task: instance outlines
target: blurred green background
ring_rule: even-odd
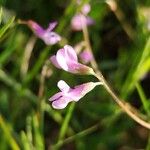
[[[135,150],[140,149],[150,150],[150,135],[148,130],[136,123],[124,113],[120,109],[104,89],[103,87],[97,87],[83,98],[77,103],[72,103],[63,110],[54,110],[48,100],[48,98],[58,91],[57,82],[61,79],[65,80],[69,85],[74,86],[89,81],[95,81],[95,78],[88,76],[77,76],[54,68],[48,59],[51,55],[55,54],[58,49],[67,43],[73,46],[83,40],[83,36],[82,32],[72,32],[70,25],[71,19],[79,9],[76,0],[28,0],[24,1],[18,0],[0,0],[1,9],[0,12],[0,136],[0,150],[7,150],[11,149],[16,150],[22,149],[27,150],[61,149],[62,150]],[[95,24],[88,28],[93,52],[99,67],[108,81],[112,86],[121,98],[127,101],[138,109],[143,114],[145,118],[150,118],[150,35],[150,1],[146,0],[142,1],[138,0],[118,0],[114,1],[98,0],[84,0],[83,3],[89,2],[91,6],[91,11],[88,15],[95,20]],[[52,46],[46,46],[42,40],[36,38],[28,27],[18,23],[18,19],[25,20],[33,19],[44,27],[47,27],[48,23],[55,20],[59,22],[56,31],[63,37],[63,41],[59,44]],[[117,6],[115,10],[113,6]]]

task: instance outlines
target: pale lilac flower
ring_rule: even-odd
[[[83,23],[87,25],[88,26],[90,26],[94,24],[94,20],[91,18],[87,16],[85,16],[81,14],[78,14],[74,16],[71,21],[71,26],[72,30],[77,31],[81,31],[82,29],[82,21],[85,21]],[[84,19],[81,18],[85,17],[84,18]]]
[[[93,57],[92,53],[88,50],[85,50],[82,52],[81,53],[79,56],[81,60],[84,64],[88,64],[93,58]]]
[[[65,46],[63,47],[65,48],[60,49],[56,54],[56,55],[51,56],[50,59],[54,66],[60,69],[62,69],[69,72],[77,74],[92,74],[94,73],[92,68],[89,67],[78,62],[78,60],[77,55],[75,51],[71,46],[67,45]]]
[[[49,100],[50,101],[52,101],[52,107],[56,109],[61,109],[65,108],[68,104],[69,102],[73,101],[77,102],[78,101],[83,97],[89,92],[95,88],[95,86],[103,84],[100,82],[90,82],[79,85],[72,88],[70,88],[68,84],[65,81],[61,80],[60,80],[57,85],[58,87],[61,91],[62,92],[59,92],[52,96]]]
[[[59,36],[57,33],[56,33],[52,31],[55,27],[57,24],[56,22],[49,23],[49,25],[47,29],[42,28],[39,24],[31,20],[29,20],[28,22],[27,20],[27,25],[31,28],[35,35],[41,39],[46,43],[44,44],[51,45],[55,44],[61,40],[60,34]]]
[[[71,26],[72,30],[77,31],[81,31],[82,29],[82,25],[83,23],[87,25],[88,26],[90,26],[94,24],[94,20],[88,16],[86,15],[90,12],[91,8],[90,4],[86,3],[82,6],[81,11],[82,14],[77,14],[72,18],[71,22]],[[79,0],[78,4],[82,3],[80,1]]]

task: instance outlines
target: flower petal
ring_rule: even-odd
[[[67,60],[68,61],[73,61],[77,62],[78,60],[77,55],[74,49],[72,49],[74,48],[69,45],[65,45],[64,47]]]
[[[72,62],[68,64],[68,71],[72,73],[82,74],[80,75],[84,74],[82,75],[87,74],[92,74],[93,73],[93,69],[87,66],[80,63],[76,63]]]
[[[56,27],[57,23],[56,21],[54,22],[49,23],[49,25],[47,29],[45,30],[49,32],[51,31]]]
[[[72,16],[71,25],[72,30],[77,31],[83,30],[82,29],[81,19],[80,15],[75,15],[73,18]]]
[[[87,16],[86,19],[86,24],[89,26],[94,24],[95,23],[93,19],[92,18]]]
[[[54,101],[62,97],[62,92],[59,92],[57,93],[51,97],[50,96],[49,101]]]
[[[83,63],[86,64],[90,62],[93,58],[93,56],[91,52],[87,50],[84,50],[80,55],[80,57]]]
[[[60,67],[66,71],[68,71],[68,67],[66,57],[66,53],[65,49],[60,49],[57,53],[56,55],[56,59]]]
[[[61,69],[61,68],[56,59],[56,56],[54,55],[50,57],[50,60],[54,66],[60,69]]]
[[[61,98],[57,100],[52,102],[52,107],[56,109],[62,109],[66,107],[70,101],[68,101],[68,98],[64,97]]]
[[[92,82],[87,82],[89,83],[86,83],[76,86],[72,89],[69,91],[68,96],[70,97],[75,101],[77,101],[83,97],[89,92],[93,89],[94,89],[95,86],[101,84],[97,82],[96,83]]]
[[[60,80],[57,85],[61,91],[67,93],[70,89],[69,85],[64,81],[62,80]]]
[[[61,38],[57,33],[53,32],[45,31],[45,33],[41,36],[41,40],[42,38],[43,40],[45,43],[45,44],[49,45],[53,45],[60,41],[61,39]]]
[[[39,24],[32,20],[28,20],[27,23],[28,25],[35,34],[36,36],[41,37],[45,31],[44,30]]]

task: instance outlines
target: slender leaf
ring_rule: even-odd
[[[10,27],[13,23],[15,19],[15,17],[12,17],[0,30],[0,39],[4,34]]]

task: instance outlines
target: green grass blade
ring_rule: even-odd
[[[71,118],[73,111],[75,107],[75,103],[72,103],[69,107],[66,115],[61,127],[58,141],[63,139],[65,135],[68,128],[69,122]]]
[[[61,147],[58,147],[62,145],[58,144],[61,143],[64,138],[69,126],[69,122],[71,118],[73,111],[75,107],[75,103],[72,103],[69,107],[67,111],[66,115],[61,127],[58,140],[56,144],[57,146],[56,148],[55,146],[55,150],[57,149],[57,150]]]
[[[12,34],[9,40],[8,39],[8,43],[6,49],[1,52],[0,57],[0,64],[1,68],[3,64],[4,66],[4,63],[7,63],[9,59],[9,58],[16,48],[16,44],[15,41],[16,43],[15,38],[15,34]]]
[[[33,117],[33,129],[34,133],[35,145],[35,149],[38,150],[44,150],[44,140],[40,131],[40,127],[37,116],[35,114]]]
[[[9,143],[12,149],[13,150],[20,150],[20,149],[17,143],[13,137],[11,133],[10,127],[8,125],[4,120],[0,114],[0,126],[4,133],[4,136],[8,142],[8,145]]]
[[[136,67],[129,73],[124,85],[121,92],[122,93],[122,97],[125,98],[126,98],[126,97],[135,87],[136,82],[141,79],[143,74],[147,73],[147,72],[149,69],[150,61],[149,63],[150,53],[150,38],[149,38],[146,44],[142,54],[140,58]]]
[[[1,6],[0,11],[0,25],[2,21],[2,17],[3,11]]]
[[[26,135],[24,131],[21,132],[21,137],[23,148],[25,150],[30,150],[31,148],[30,144]]]
[[[149,108],[150,104],[147,99],[143,90],[140,84],[141,83],[136,83],[136,87],[139,95],[144,108],[144,109],[149,116],[150,116],[150,109]]]
[[[15,19],[14,15],[7,23],[7,24],[4,25],[0,30],[0,39],[8,29],[13,23]]]
[[[10,76],[5,73],[1,68],[0,70],[0,81],[2,81],[7,85],[11,87],[13,89],[18,93],[23,95],[24,96],[25,96],[30,99],[32,103],[33,102],[35,105],[36,103],[36,101],[37,97],[28,89],[22,89],[22,85],[15,80]]]

